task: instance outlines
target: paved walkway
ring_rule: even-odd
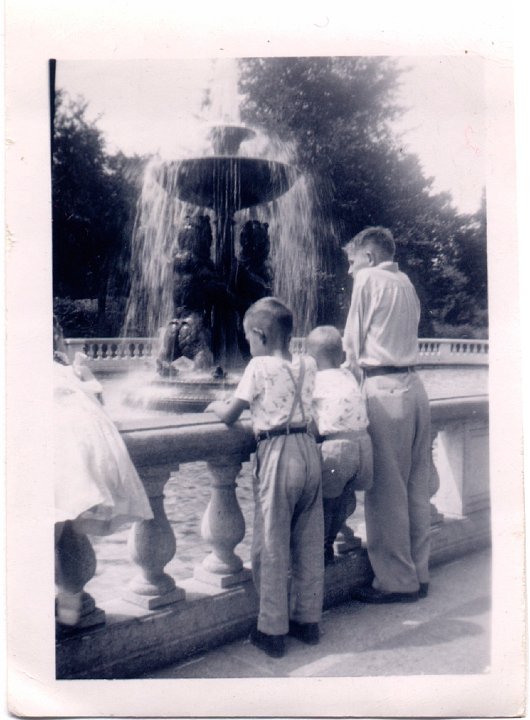
[[[244,640],[234,642],[202,655],[144,676],[148,678],[334,677],[482,673],[488,669],[490,649],[490,551],[483,551],[435,568],[432,573],[429,596],[413,604],[367,605],[352,601],[328,610],[323,617],[321,643],[313,648],[289,638],[286,656],[273,660]]]

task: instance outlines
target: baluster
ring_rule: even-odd
[[[55,525],[55,583],[57,588],[56,609],[56,617],[58,630],[62,631],[86,628],[105,623],[105,612],[97,607],[93,597],[84,590],[85,585],[94,577],[97,563],[95,553],[87,536],[83,533],[75,530],[71,520]]]
[[[430,504],[431,516],[431,526],[439,524],[443,522],[444,518],[443,514],[439,512],[432,500],[440,488],[440,477],[435,462],[437,438],[439,431],[439,427],[435,424],[431,424],[431,470],[429,480],[429,493],[431,500]]]
[[[164,572],[164,568],[174,556],[176,551],[176,539],[165,512],[164,503],[164,487],[169,479],[168,471],[155,468],[147,468],[139,471],[155,517],[151,520],[144,520],[134,523],[129,536],[128,546],[133,562],[139,566],[141,571],[131,582],[126,596],[127,600],[148,609],[152,609],[177,602],[185,599],[185,590],[176,586],[173,578]]]
[[[362,546],[362,539],[356,536],[353,529],[345,522],[340,529],[335,544],[335,548],[338,554],[346,554]]]
[[[218,461],[209,462],[208,467],[212,475],[213,480],[211,497],[201,524],[201,536],[213,549],[205,558],[201,564],[195,568],[194,576],[197,580],[224,588],[249,580],[252,573],[243,567],[242,559],[234,553],[234,549],[245,536],[245,522],[236,495],[237,484],[235,480],[241,468],[240,458],[222,458]]]

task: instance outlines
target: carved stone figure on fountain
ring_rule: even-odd
[[[211,258],[212,233],[208,215],[200,215],[187,219],[177,238],[176,247],[171,259],[173,266],[173,317],[166,329],[157,361],[158,373],[163,376],[175,375],[177,371],[173,363],[180,358],[186,358],[191,361],[193,369],[206,369],[213,366],[213,357],[211,349],[211,319],[213,307],[219,303],[234,304],[234,299],[227,286],[216,270]]]
[[[252,304],[263,297],[270,296],[272,292],[272,272],[269,259],[270,249],[270,242],[268,232],[268,224],[253,220],[248,220],[242,228],[240,236],[240,252],[237,260],[234,287],[234,292],[237,298],[239,319],[238,328],[238,346],[245,361],[250,358],[249,346],[245,339],[242,322],[245,313]]]
[[[240,236],[240,252],[237,262],[235,288],[235,293],[245,304],[244,312],[257,300],[270,295],[272,291],[272,273],[269,259],[270,249],[270,242],[268,232],[268,224],[253,220],[248,220],[242,228]]]

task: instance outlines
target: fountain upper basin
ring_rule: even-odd
[[[166,163],[160,167],[156,177],[161,186],[171,195],[177,196],[180,200],[211,209],[216,210],[222,207],[235,211],[271,201],[284,194],[295,183],[299,173],[292,167],[280,162],[254,158],[218,155]]]

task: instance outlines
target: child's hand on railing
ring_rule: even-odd
[[[203,412],[212,412],[219,416],[220,411],[226,407],[227,403],[226,401],[215,400],[210,403],[204,410]]]

